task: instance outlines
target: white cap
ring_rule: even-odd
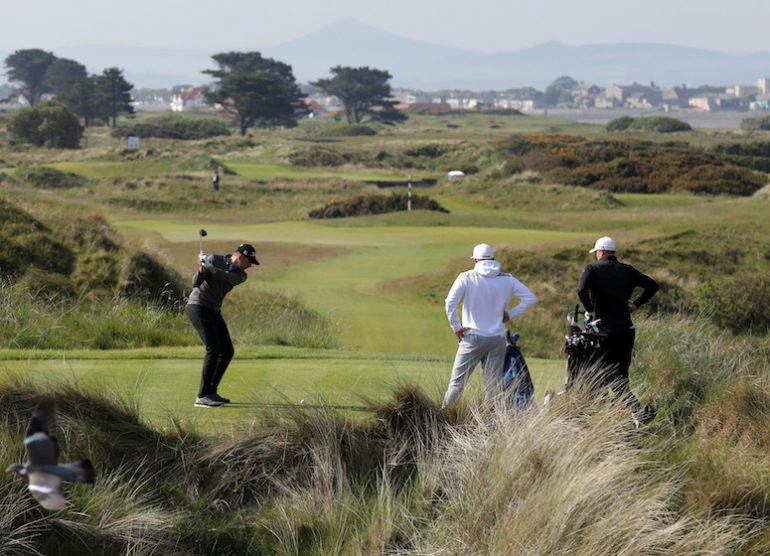
[[[596,240],[594,247],[589,253],[593,253],[599,250],[616,252],[616,242],[611,237],[605,236]]]
[[[490,245],[482,243],[475,246],[472,254],[471,259],[484,260],[494,259],[494,250]]]

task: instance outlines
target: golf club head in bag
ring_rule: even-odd
[[[567,370],[565,380],[565,390],[569,390],[579,378],[584,380],[590,379],[589,374],[600,366],[603,354],[604,341],[608,335],[601,328],[600,319],[592,320],[588,319],[584,320],[584,329],[579,326],[579,314],[586,314],[580,311],[577,304],[574,310],[567,315],[568,324],[563,351],[567,356]]]

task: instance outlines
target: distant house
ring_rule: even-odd
[[[648,86],[635,83],[631,85],[614,85],[605,89],[605,98],[615,98],[619,102],[621,106],[626,106],[638,108],[645,108],[660,105],[663,99],[661,90],[657,87],[653,86]]]
[[[600,94],[595,97],[594,102],[594,107],[598,109],[612,109],[621,107],[622,103],[614,96],[608,96],[605,91],[605,94]]]
[[[4,98],[0,98],[0,111],[4,111],[13,110],[30,106],[29,102],[26,97],[22,94],[17,92],[13,92],[8,96]]]
[[[770,109],[770,94],[759,94],[752,103],[751,101],[749,108],[753,111],[760,110],[766,111]]]
[[[572,88],[570,92],[572,99],[572,103],[577,107],[585,109],[590,108],[594,106],[596,97],[601,91],[598,86],[583,82],[581,82]]]
[[[725,94],[718,94],[713,93],[691,98],[689,101],[690,106],[702,111],[731,110],[737,109],[741,107],[741,99],[733,96],[729,96]]]
[[[199,108],[203,108],[207,106],[205,95],[206,89],[202,87],[189,87],[191,88],[184,89],[180,92],[173,95],[171,99],[171,110],[174,112],[181,112],[188,110]]]
[[[766,95],[770,94],[770,78],[766,77],[758,79],[758,89],[760,95]]]
[[[533,111],[536,109],[541,107],[541,103],[533,99],[513,99],[499,98],[493,100],[493,105],[495,108],[510,109],[524,111]]]
[[[316,100],[309,98],[305,98],[304,103],[307,109],[308,109],[309,117],[315,117],[328,113],[327,109]]]

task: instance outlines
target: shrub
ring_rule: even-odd
[[[698,166],[673,180],[671,189],[675,191],[688,191],[696,193],[743,195],[751,195],[763,187],[767,180],[748,170],[731,166],[721,166],[711,165],[709,166]]]
[[[648,131],[662,133],[666,133],[688,131],[692,131],[691,126],[687,123],[670,117],[662,116],[653,116],[649,117],[644,117],[634,118],[627,129],[631,130]]]
[[[757,333],[763,333],[770,330],[770,277],[765,273],[745,273],[714,279],[696,289],[695,297],[699,310],[719,326],[737,333],[751,331]]]
[[[48,101],[36,105],[32,107],[21,109],[12,119],[8,126],[9,131],[17,140],[37,146],[43,146],[53,148],[79,148],[84,129],[75,114],[69,111],[65,106],[53,101]]]
[[[350,162],[350,156],[331,149],[317,148],[312,149],[295,153],[289,159],[291,164],[296,166],[317,167],[336,167],[341,166]]]
[[[124,127],[117,127],[111,132],[114,137],[122,137],[136,136],[144,138],[152,137],[185,140],[195,140],[213,137],[230,135],[230,127],[225,123],[219,120],[211,118],[193,118],[177,115],[164,115],[147,121]]]
[[[635,118],[627,116],[623,116],[609,122],[605,127],[607,131],[613,132],[624,131],[646,131],[662,133],[667,133],[693,130],[689,124],[673,118],[662,116],[641,117]]]
[[[20,176],[24,181],[37,188],[52,189],[68,189],[81,186],[88,181],[84,178],[74,173],[61,171],[55,168],[44,166],[34,166],[20,170]]]
[[[360,124],[339,124],[335,125],[330,125],[322,127],[318,130],[317,135],[323,137],[363,136],[372,136],[377,134],[376,130],[366,125]]]
[[[436,158],[446,154],[447,148],[441,145],[435,144],[430,144],[406,150],[405,149],[404,154],[411,157],[417,157]]]
[[[605,127],[607,131],[614,132],[627,130],[631,124],[634,120],[634,118],[627,116],[622,116],[622,117],[614,119],[607,123]]]
[[[517,171],[529,170],[541,173],[552,182],[619,192],[657,193],[675,190],[709,194],[722,194],[751,195],[765,185],[764,177],[745,168],[740,168],[730,163],[736,156],[689,149],[686,144],[679,142],[658,145],[648,141],[630,140],[590,140],[580,137],[568,137],[557,135],[534,135],[528,137],[514,136],[498,144],[498,148],[515,156],[509,158],[506,164]],[[770,164],[764,158],[752,157],[750,161],[742,161],[746,167],[757,168]]]
[[[373,195],[359,196],[352,199],[330,203],[324,207],[309,212],[309,217],[315,219],[373,215],[407,210],[408,197],[406,193],[394,193],[390,196],[382,195]],[[450,212],[428,196],[412,195],[412,208],[417,209],[437,211],[446,213]]]
[[[740,128],[745,131],[763,131],[770,130],[770,116],[762,116],[764,117],[752,118],[748,118],[743,120],[740,125]]]

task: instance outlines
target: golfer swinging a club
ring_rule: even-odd
[[[506,351],[505,322],[523,314],[537,302],[537,297],[511,274],[501,272],[501,264],[494,260],[494,250],[489,244],[479,244],[474,247],[471,258],[474,262],[474,268],[459,275],[453,284],[445,301],[446,314],[450,324],[459,341],[449,384],[442,407],[448,407],[462,394],[468,379],[480,361],[483,367],[484,398],[488,400],[502,390],[503,367]],[[512,309],[506,310],[512,297],[517,297],[520,302]],[[458,307],[462,299],[462,324],[458,316]]]
[[[241,244],[229,255],[206,255],[201,251],[199,258],[199,268],[193,277],[193,288],[186,306],[186,313],[207,349],[203,362],[201,382],[194,407],[219,407],[231,402],[218,394],[218,386],[234,354],[234,349],[227,326],[221,314],[221,308],[225,295],[236,286],[246,281],[247,275],[245,271],[253,265],[259,265],[254,248],[251,244]]]

